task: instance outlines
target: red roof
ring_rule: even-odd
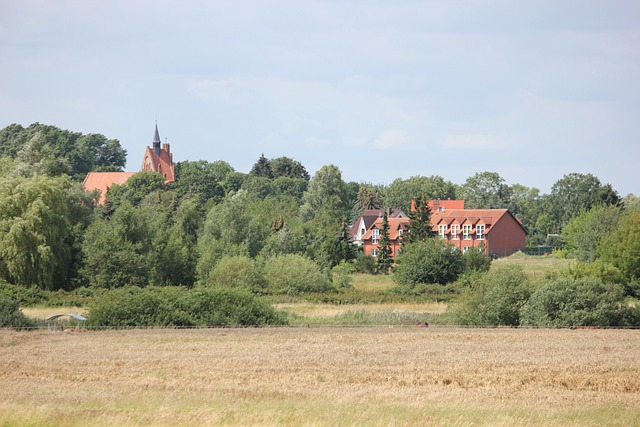
[[[399,229],[405,230],[405,225],[409,222],[409,218],[388,218],[389,229],[388,234],[390,240],[395,240],[399,238]],[[366,232],[363,236],[362,240],[370,239],[372,235],[372,231],[374,228],[381,229],[383,221],[383,218],[378,218],[370,228]]]
[[[174,170],[175,166],[173,162],[169,144],[164,144],[157,155],[153,148],[149,147],[146,148],[142,165],[141,170],[150,170],[161,174],[165,178],[165,182],[175,182],[175,177]]]
[[[443,222],[449,224],[455,221],[459,224],[468,223],[475,225],[479,223],[486,225],[486,234],[490,231],[492,225],[497,223],[504,215],[511,215],[522,227],[522,224],[518,218],[514,216],[506,209],[447,209],[446,211],[440,212],[434,212],[431,217],[431,221],[434,231],[437,230],[437,224],[443,220]]]
[[[98,200],[98,204],[104,204],[106,193],[109,187],[115,184],[121,185],[126,183],[127,180],[137,172],[89,172],[84,179],[83,186],[86,191],[100,190],[100,195]]]

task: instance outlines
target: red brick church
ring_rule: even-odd
[[[170,144],[166,143],[162,144],[160,138],[158,128],[156,122],[152,145],[146,147],[142,165],[140,171],[153,171],[159,173],[165,178],[165,182],[175,182],[175,165],[172,154],[170,150]],[[97,203],[103,205],[108,188],[114,184],[122,185],[137,172],[89,172],[85,178],[83,184],[85,191],[90,191],[99,190],[100,194]]]

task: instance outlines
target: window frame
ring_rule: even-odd
[[[459,240],[460,229],[460,225],[458,224],[454,224],[450,226],[451,240]]]
[[[487,227],[483,224],[479,224],[477,225],[476,226],[476,240],[485,240],[486,228]]]
[[[472,240],[471,237],[471,232],[472,228],[471,224],[464,224],[462,227],[463,240]]]
[[[380,230],[376,228],[375,228],[373,229],[372,230],[372,244],[379,244],[379,238]]]

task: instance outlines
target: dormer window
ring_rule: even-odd
[[[447,225],[445,224],[440,224],[438,227],[438,234],[440,239],[444,240],[445,238],[446,233],[447,229]]]
[[[372,243],[374,244],[378,244],[379,242],[379,230],[377,229],[373,229],[372,232]]]
[[[476,239],[479,240],[484,240],[485,238],[485,225],[477,225],[476,228]]]
[[[466,224],[462,226],[463,234],[463,239],[466,240],[471,240],[471,230],[472,226],[470,224]]]
[[[455,225],[451,225],[450,230],[451,236],[451,240],[458,240],[459,229],[459,225],[457,224],[453,224]]]

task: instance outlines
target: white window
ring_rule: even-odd
[[[451,240],[458,240],[459,229],[459,225],[457,224],[455,224],[450,227],[451,236]]]
[[[463,239],[466,240],[470,240],[471,238],[471,226],[470,224],[466,224],[462,226],[463,234]]]
[[[403,232],[404,230],[400,228],[399,230],[398,228],[398,236],[402,236],[403,234]]]
[[[485,225],[477,225],[476,228],[476,239],[479,240],[484,240],[485,236],[484,237],[485,229]]]
[[[440,224],[438,227],[438,234],[440,238],[441,239],[445,239],[445,237],[447,229],[447,225],[445,224]]]
[[[378,251],[379,253],[378,249],[372,249],[371,254],[373,257],[377,257],[378,255]]]
[[[379,240],[379,229],[373,229],[372,232],[372,243],[374,244],[378,244]]]

